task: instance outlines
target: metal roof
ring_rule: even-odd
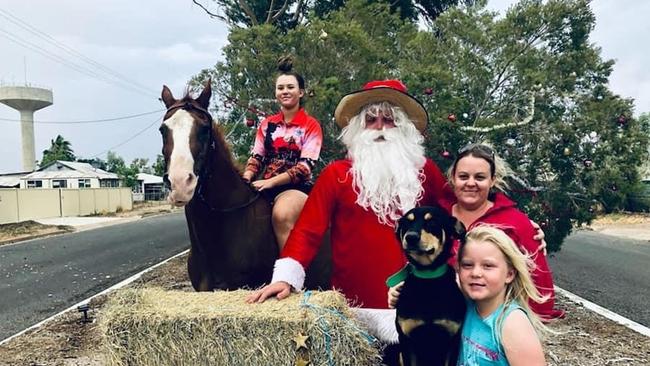
[[[15,173],[6,173],[0,174],[0,187],[14,187],[19,186],[20,182],[20,178],[32,172],[17,172]]]
[[[119,179],[117,174],[98,169],[87,163],[63,161],[55,161],[45,166],[34,172],[22,177],[23,180],[44,179],[53,179],[84,178],[111,179]],[[55,163],[60,170],[45,170],[53,166]],[[63,167],[69,168],[64,170]]]
[[[137,176],[137,180],[139,181],[143,181],[144,184],[150,184],[163,183],[163,178],[159,176],[145,173],[138,173]]]
[[[20,176],[0,176],[0,187],[15,187],[19,185],[20,183]]]

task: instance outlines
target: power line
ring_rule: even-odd
[[[27,41],[20,37],[12,33],[0,28],[0,30],[7,39],[24,47],[30,49],[43,55],[44,56],[73,69],[77,71],[85,74],[92,77],[100,77],[100,75],[94,72],[76,64],[68,61],[55,54],[43,49],[39,46]]]
[[[121,84],[116,80],[109,79],[88,68],[65,59],[58,55],[54,54],[49,51],[42,48],[4,29],[0,29],[0,34],[12,41],[24,47],[41,54],[42,55],[88,76],[92,77],[129,90],[141,94],[146,94],[141,91],[129,85]],[[147,94],[147,96],[153,96],[153,94]]]
[[[100,156],[109,152],[110,151],[115,149],[131,141],[146,131],[157,123],[160,123],[161,119],[162,116],[160,116],[150,124],[142,130],[120,143],[100,153],[93,155],[88,159],[92,159]]]
[[[42,31],[24,21],[5,10],[0,9],[0,16],[1,16],[15,24],[58,48],[75,57],[80,58],[88,63],[101,69],[105,72],[131,85],[144,91],[149,92],[149,88],[129,79],[125,76],[98,62],[86,56],[61,42]]]
[[[0,29],[0,34],[11,41],[40,54],[52,60],[86,75],[119,87],[150,97],[155,95],[143,91],[122,81],[108,78],[85,66],[75,63],[49,51],[5,29]]]
[[[160,109],[153,111],[120,117],[92,120],[65,121],[34,121],[35,124],[77,124],[98,123],[114,121],[130,119],[143,116],[161,112],[166,109]],[[0,121],[17,122],[22,122],[18,119],[14,119],[0,118]]]

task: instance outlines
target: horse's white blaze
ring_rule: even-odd
[[[169,197],[174,201],[188,201],[190,200],[196,186],[196,179],[191,180],[188,185],[187,176],[193,173],[194,161],[190,147],[190,134],[192,130],[194,119],[187,111],[180,109],[169,118],[163,122],[169,129],[172,133],[173,141],[173,147],[169,161],[168,173],[172,188],[172,192]]]

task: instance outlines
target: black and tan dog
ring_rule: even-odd
[[[466,310],[465,300],[456,283],[454,269],[447,264],[450,257],[454,238],[464,240],[465,230],[463,224],[438,207],[421,207],[410,210],[399,220],[396,230],[396,234],[409,262],[405,268],[387,280],[387,284],[392,287],[401,281],[405,281],[396,306],[397,317],[396,322],[403,365],[456,366],[460,344],[460,333]]]

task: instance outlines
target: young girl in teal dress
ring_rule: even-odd
[[[461,288],[468,300],[468,309],[462,331],[461,349],[458,366],[481,366],[488,365],[533,366],[546,365],[539,334],[546,329],[528,305],[529,299],[542,304],[546,299],[540,295],[531,278],[528,257],[522,254],[509,236],[494,226],[481,225],[474,228],[468,232],[465,244],[460,246],[458,276]]]

